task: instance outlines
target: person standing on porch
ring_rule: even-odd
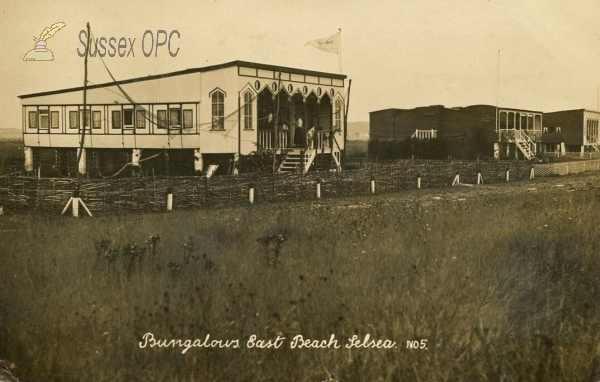
[[[295,125],[294,138],[294,142],[296,146],[302,146],[304,142],[303,122],[300,116],[296,114],[295,118],[296,122]]]

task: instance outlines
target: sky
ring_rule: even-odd
[[[245,0],[147,1],[136,3],[124,1],[0,1],[0,25],[3,31],[0,47],[0,114],[5,117],[0,128],[21,128],[21,110],[18,95],[83,85],[84,71],[80,33],[89,21],[93,37],[135,38],[134,57],[105,57],[105,63],[117,79],[126,79],[241,60],[335,73],[340,73],[340,56],[304,44],[311,40],[328,37],[341,29],[341,71],[352,80],[348,121],[368,121],[369,112],[389,108],[411,108],[430,105],[461,106],[485,104],[532,110],[551,111],[585,108],[598,111],[600,76],[600,1],[490,0],[317,1]],[[44,28],[62,21],[67,25],[46,41],[55,61],[25,62],[23,57],[34,45]],[[174,58],[164,46],[148,58],[142,54],[142,37],[148,29],[156,39],[157,30],[178,31],[180,38],[173,38],[172,50],[180,49]],[[110,78],[98,57],[89,61],[89,79],[91,83],[109,82]]]

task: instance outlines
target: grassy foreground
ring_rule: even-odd
[[[594,190],[566,191],[558,188],[554,191],[460,198],[429,197],[407,201],[398,196],[210,211],[195,211],[87,219],[2,216],[0,252],[3,273],[0,279],[0,356],[17,364],[16,374],[26,381],[504,381],[591,381],[600,351],[599,200]],[[157,340],[182,339],[219,340],[230,347],[179,347],[139,347],[148,332]],[[293,337],[300,334],[305,338],[330,341],[333,333],[340,349],[291,348]],[[397,343],[391,348],[345,348],[349,338],[355,335],[362,340],[367,333],[373,339]],[[407,349],[407,341],[418,341],[418,349]],[[248,342],[252,335],[265,342]]]

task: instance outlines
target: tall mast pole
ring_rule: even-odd
[[[339,63],[340,73],[342,73],[342,41],[341,28],[338,28],[339,32],[340,43],[339,50]]]
[[[82,156],[84,143],[85,139],[85,135],[87,115],[87,98],[88,58],[88,53],[90,42],[90,26],[88,21],[87,24],[87,43],[85,51],[84,62],[84,75],[83,98],[83,127],[81,135],[80,146],[78,155],[77,160],[77,166],[78,182],[81,176],[79,169]],[[91,121],[91,115],[90,118]]]
[[[496,131],[500,130],[499,129],[499,87],[500,67],[500,50],[498,50],[497,59],[497,73],[496,94]]]

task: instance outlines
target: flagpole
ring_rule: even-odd
[[[340,36],[340,40],[339,55],[339,61],[340,73],[342,73],[342,41],[341,28],[338,28]]]

